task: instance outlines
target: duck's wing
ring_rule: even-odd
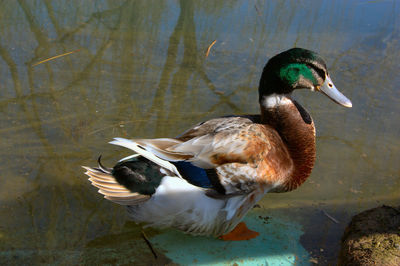
[[[218,118],[213,119],[203,122],[199,123],[191,128],[187,130],[178,137],[176,138],[182,141],[185,141],[196,137],[228,130],[238,130],[243,128],[251,124],[258,123],[260,122],[260,115],[245,115],[241,116],[229,116]]]
[[[131,140],[137,145],[150,153],[155,155],[159,158],[171,162],[175,167],[177,162],[185,161],[190,163],[194,166],[207,171],[214,170],[218,182],[223,188],[224,194],[232,195],[248,193],[258,187],[260,182],[264,182],[269,183],[268,178],[270,178],[271,187],[276,176],[277,168],[282,167],[281,163],[282,159],[286,160],[290,160],[287,155],[288,153],[276,131],[264,125],[254,123],[254,119],[247,117],[224,117],[210,120],[199,124],[190,129],[178,138],[146,139],[139,139]],[[207,175],[208,178],[212,177],[212,173]],[[221,194],[221,189],[216,191]]]
[[[206,169],[210,169],[215,168],[220,165],[215,159],[223,154],[228,156],[233,154],[240,155],[245,147],[248,143],[248,139],[241,138],[240,135],[248,134],[249,126],[254,125],[253,121],[246,117],[226,117],[213,119],[200,123],[188,130],[180,136],[176,138],[142,139],[133,140],[139,145],[152,153],[165,160],[172,161],[188,161],[199,167]]]

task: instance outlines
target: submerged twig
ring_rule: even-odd
[[[79,51],[81,49],[79,49],[69,52],[59,55],[55,56],[49,58],[36,63],[31,66],[36,66],[40,64],[44,63],[57,58],[71,54]]]
[[[261,16],[261,13],[258,8],[256,4],[254,6],[258,16]]]
[[[156,259],[157,259],[157,255],[151,243],[145,234],[143,230],[141,232],[142,236],[149,248]]]
[[[205,57],[207,58],[213,45],[217,42],[216,41],[215,39],[209,46],[207,49]]]
[[[332,220],[334,222],[338,224],[339,222],[339,221],[330,215],[324,210],[321,211],[324,213],[325,217],[326,216]]]

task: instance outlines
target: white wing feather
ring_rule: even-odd
[[[151,161],[164,168],[170,171],[178,176],[182,178],[180,174],[174,165],[167,161],[160,158],[156,156],[152,153],[140,147],[136,141],[130,140],[122,138],[114,138],[114,140],[108,143],[115,145],[121,146],[132,150]],[[128,158],[131,156],[127,157]]]

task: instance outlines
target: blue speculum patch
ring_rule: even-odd
[[[183,265],[204,265],[208,264],[217,265],[231,265],[235,263],[238,265],[310,265],[308,252],[304,249],[300,243],[300,237],[303,233],[300,225],[291,221],[286,221],[273,217],[265,220],[261,215],[266,215],[253,209],[246,217],[244,221],[250,229],[257,231],[261,234],[257,238],[246,241],[224,241],[210,237],[204,237],[187,235],[174,230],[169,230],[164,233],[151,238],[151,241],[156,248],[161,251],[175,263]]]
[[[192,184],[196,186],[199,186],[204,188],[208,188],[212,187],[212,185],[207,175],[205,170],[201,168],[195,166],[189,162],[181,161],[177,161],[179,162],[172,162],[177,168],[181,175]]]

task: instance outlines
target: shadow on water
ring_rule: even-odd
[[[270,56],[292,46],[300,46],[319,51],[326,60],[336,84],[355,103],[352,111],[341,109],[319,95],[300,92],[295,96],[312,114],[317,126],[318,159],[313,173],[308,182],[296,191],[279,195],[267,195],[247,219],[264,232],[291,221],[282,234],[296,230],[292,242],[284,238],[275,238],[283,247],[289,243],[305,252],[305,263],[314,258],[321,264],[335,264],[341,233],[351,216],[361,210],[381,204],[399,204],[398,192],[400,188],[398,159],[400,125],[397,116],[400,104],[398,66],[399,58],[399,6],[389,1],[379,1],[375,3],[315,1],[311,6],[302,2],[222,1],[120,1],[112,2],[30,1],[20,0],[15,2],[4,2],[0,11],[0,129],[1,144],[0,209],[0,262],[21,263],[156,263],[194,263],[179,253],[179,245],[198,246],[225,250],[233,247],[213,239],[195,238],[168,230],[146,230],[160,255],[157,262],[141,237],[139,225],[125,224],[125,210],[102,199],[86,180],[79,165],[93,165],[98,154],[104,154],[105,163],[111,164],[130,152],[104,144],[114,137],[157,137],[177,135],[190,126],[207,118],[230,114],[258,113],[257,86],[262,67]],[[272,248],[250,249],[234,258],[239,261],[251,257],[286,255],[285,247],[280,250]],[[34,66],[38,61],[71,51],[76,53]],[[215,255],[196,259],[208,263],[221,261]],[[218,40],[206,59],[205,50],[214,40]],[[341,223],[334,224],[321,210],[337,218]],[[272,217],[267,224],[260,217]]]

